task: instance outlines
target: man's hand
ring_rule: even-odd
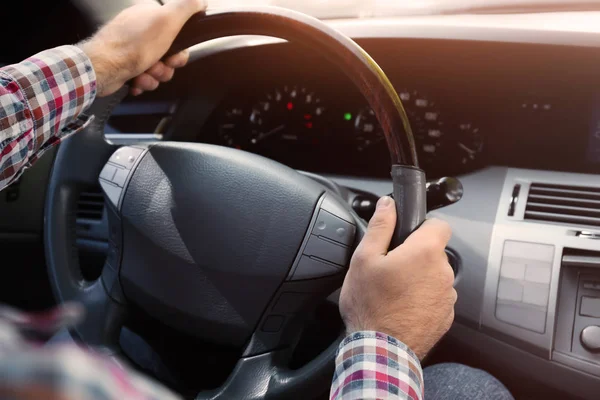
[[[98,90],[98,96],[105,96],[116,92],[130,79],[135,78],[131,90],[132,95],[138,95],[143,92],[156,89],[160,82],[170,81],[174,73],[174,69],[186,65],[188,58],[187,51],[173,55],[163,62],[160,60],[168,50],[186,21],[194,14],[206,8],[206,0],[171,0],[163,6],[154,1],[141,3],[124,10],[102,28],[93,36],[78,46],[90,57],[96,74]]]
[[[457,293],[453,287],[454,275],[444,250],[451,236],[450,226],[441,220],[429,219],[399,247],[387,253],[396,223],[396,212],[393,200],[389,197],[383,197],[379,201],[365,236],[352,257],[350,267],[341,291],[340,311],[349,333],[357,331],[378,331],[392,336],[406,344],[422,359],[451,326],[454,318],[454,305],[457,299]]]

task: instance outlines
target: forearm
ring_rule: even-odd
[[[422,370],[418,358],[407,346],[390,336],[378,332],[367,331],[353,333],[344,339],[340,345],[336,359],[336,368],[330,392],[330,399],[335,400],[373,399],[386,398],[384,399],[422,400],[424,391]]]
[[[35,55],[19,63],[0,68],[0,190],[15,180],[28,167],[49,148],[83,127],[91,120],[82,114],[92,103],[96,95],[96,76],[90,60],[83,51],[74,46],[61,46]]]

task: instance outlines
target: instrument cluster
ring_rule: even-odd
[[[389,157],[382,129],[373,111],[361,97],[345,96],[339,98],[330,93],[321,93],[318,89],[302,84],[285,84],[268,88],[261,94],[233,93],[226,97],[214,111],[199,136],[200,141],[223,145],[259,154],[283,163],[293,168],[315,172],[348,174],[360,176],[389,176]],[[468,119],[459,119],[428,94],[409,88],[401,88],[398,92],[410,121],[418,151],[420,165],[431,177],[468,172],[478,167],[485,146],[483,133],[477,123]]]

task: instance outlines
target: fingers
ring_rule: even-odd
[[[184,50],[167,58],[164,63],[168,66],[172,68],[178,68],[182,67],[186,65],[189,59],[189,52],[188,50]]]
[[[396,221],[396,212],[394,200],[388,196],[384,196],[378,201],[375,213],[370,220],[367,231],[361,242],[360,247],[361,252],[366,256],[381,256],[387,254],[388,249],[390,244],[395,227]]]
[[[156,89],[159,85],[159,81],[149,74],[148,73],[144,73],[139,76],[135,78],[133,82],[133,86],[131,90],[132,95],[136,96],[140,94],[145,91],[151,91]]]
[[[159,61],[144,73],[133,80],[133,86],[131,90],[132,95],[136,96],[146,91],[151,91],[156,89],[161,82],[167,82],[172,79],[175,71],[174,68],[184,65],[187,60],[188,56],[187,52],[182,52],[174,55],[164,62]]]
[[[421,247],[426,246],[431,250],[444,250],[451,237],[452,232],[450,226],[447,222],[433,218],[427,220],[414,232],[407,238],[404,244],[408,247],[423,248]]]
[[[160,61],[153,66],[145,72],[156,80],[160,82],[166,82],[170,80],[173,76],[174,72],[174,68],[166,65]]]

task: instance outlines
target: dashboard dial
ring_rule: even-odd
[[[221,143],[229,147],[242,148],[243,140],[239,136],[240,125],[244,124],[245,111],[242,107],[235,106],[226,109],[223,114],[223,122],[218,127],[218,135]]]
[[[420,161],[425,167],[433,162],[442,150],[445,138],[445,126],[440,113],[437,109],[435,103],[417,91],[401,90],[399,94],[409,118],[415,139]],[[385,144],[385,137],[373,110],[368,106],[358,113],[354,124],[356,147],[359,152],[363,152],[374,147],[379,152]]]
[[[413,132],[421,166],[434,175],[451,172],[456,173],[469,169],[476,162],[483,148],[483,141],[478,128],[475,124],[468,122],[456,124],[448,122],[434,101],[425,95],[415,90],[402,89],[398,93],[410,121]],[[368,106],[359,111],[354,121],[354,138],[357,151],[363,153],[369,151],[384,154],[385,140],[382,129],[373,110]]]
[[[362,152],[381,143],[385,138],[382,130],[373,110],[369,106],[361,110],[357,115],[354,122],[355,138],[358,152]]]
[[[224,109],[218,128],[218,143],[228,146],[264,154],[316,143],[321,140],[325,130],[323,119],[325,108],[320,98],[304,86],[282,86],[274,89],[245,106],[241,104],[233,105]]]
[[[478,128],[472,123],[462,123],[458,125],[458,134],[456,139],[456,143],[458,147],[459,161],[464,166],[468,166],[477,160],[477,156],[483,151],[483,139]]]
[[[418,151],[421,164],[426,167],[434,162],[437,156],[442,152],[446,137],[446,127],[441,114],[434,101],[414,90],[400,90],[398,93],[410,121]]]
[[[275,144],[292,145],[307,143],[314,143],[319,140],[324,127],[321,122],[325,109],[319,97],[313,92],[302,86],[285,86],[275,89],[257,102],[252,108],[249,118],[250,126],[250,133],[249,142],[250,146],[271,146]]]

